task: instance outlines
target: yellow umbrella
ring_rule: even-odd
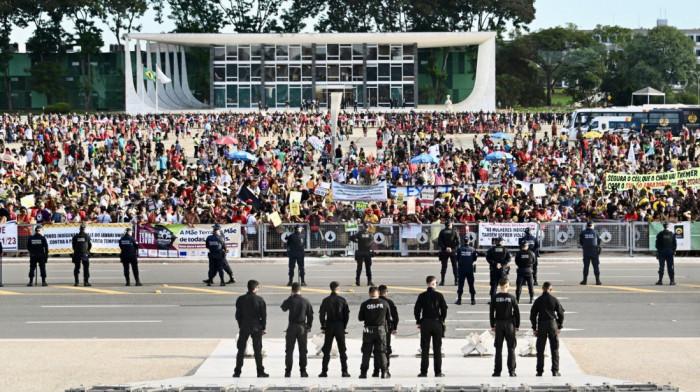
[[[583,137],[588,139],[595,138],[599,138],[603,136],[600,132],[595,131],[591,131],[584,134]]]

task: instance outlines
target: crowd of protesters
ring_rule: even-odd
[[[696,145],[700,132],[684,130],[678,139],[662,133],[639,132],[627,140],[610,132],[599,138],[570,140],[563,129],[567,116],[553,113],[341,112],[338,122],[338,140],[346,142],[332,145],[329,112],[272,112],[145,115],[47,115],[23,117],[8,115],[0,117],[0,139],[3,143],[0,164],[0,222],[16,220],[20,223],[82,222],[185,223],[243,223],[251,234],[276,211],[284,222],[310,222],[313,229],[320,222],[378,221],[386,216],[397,223],[479,222],[529,222],[606,220],[621,221],[699,221],[700,209],[694,189],[686,186],[652,190],[642,188],[623,192],[605,191],[605,173],[653,173],[697,167]],[[372,184],[386,180],[389,186],[452,185],[450,192],[438,192],[433,203],[417,205],[410,215],[404,200],[391,199],[358,210],[353,203],[333,201],[329,192],[325,197],[314,193],[318,184],[332,181],[348,184]],[[289,194],[293,191],[302,193],[298,214],[291,214]],[[439,157],[439,163],[411,163],[411,158],[424,153]],[[354,129],[373,141],[373,148],[358,147],[359,137],[350,137]],[[487,160],[485,155],[498,150],[513,154],[513,159]],[[535,197],[531,183],[546,185],[546,197]],[[457,143],[457,134],[476,134],[470,143]],[[229,159],[235,151],[253,154],[248,160]],[[512,140],[489,137],[496,132],[505,132]],[[194,142],[194,154],[182,145]],[[545,124],[552,132],[539,132]],[[219,144],[224,136],[231,136],[225,144]],[[635,158],[630,161],[630,147]]]

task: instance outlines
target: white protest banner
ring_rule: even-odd
[[[429,204],[434,202],[435,196],[435,189],[433,188],[426,188],[428,189],[424,189],[421,195],[421,199],[427,202],[426,204]]]
[[[347,185],[333,182],[331,188],[333,200],[338,201],[383,201],[387,200],[387,189],[386,182],[382,182],[374,185]]]
[[[115,254],[119,254],[120,250],[118,242],[119,238],[124,235],[125,229],[131,227],[131,223],[112,223],[108,224],[92,223],[86,223],[86,233],[90,236],[92,245],[91,253]],[[49,248],[49,254],[68,254],[73,253],[72,246],[72,237],[79,232],[80,223],[54,223],[43,226],[43,234],[47,240]]]
[[[18,251],[18,238],[17,221],[8,221],[1,225],[0,226],[0,242],[2,246],[3,251]]]
[[[401,234],[403,239],[417,239],[417,238],[422,232],[422,226],[418,224],[410,224],[402,227],[402,232]]]
[[[530,228],[535,233],[537,229],[537,223],[479,223],[479,238],[478,243],[482,246],[490,246],[494,238],[501,237],[504,239],[504,246],[519,246],[518,241],[524,234],[525,228]]]
[[[404,194],[404,199],[407,197],[415,197],[419,199],[422,204],[432,204],[425,196],[425,190],[433,190],[433,195],[437,195],[439,193],[446,193],[452,190],[452,185],[438,185],[434,186],[430,185],[425,186],[390,186],[389,189],[393,197],[398,199],[399,195]]]
[[[297,191],[291,191],[289,195],[289,203],[291,204],[296,203],[300,203],[302,198],[302,193]]]
[[[535,197],[542,197],[546,196],[546,188],[544,184],[540,183],[534,183],[523,181],[519,181],[515,180],[516,184],[520,184],[523,188],[526,193],[528,193],[532,187],[532,189]]]
[[[327,182],[321,182],[316,188],[314,192],[316,195],[325,196],[330,189],[331,188],[331,184]]]

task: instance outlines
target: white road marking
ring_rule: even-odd
[[[490,320],[446,320],[446,322],[480,322],[490,322]]]
[[[490,312],[488,311],[459,311],[456,313],[461,314],[487,314]],[[577,314],[579,312],[565,311],[565,315],[573,314]],[[522,306],[526,304],[522,304],[518,306]]]
[[[26,324],[85,324],[96,323],[100,324],[113,323],[161,323],[163,320],[93,320],[95,321],[87,320],[67,320],[63,321],[27,321]]]
[[[42,305],[41,308],[167,308],[180,307],[180,305],[139,305],[119,304],[114,305]]]

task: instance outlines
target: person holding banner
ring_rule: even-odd
[[[525,232],[524,236],[519,239],[519,245],[521,249],[524,242],[528,244],[528,249],[533,253],[535,257],[534,262],[532,269],[533,273],[532,274],[534,287],[538,285],[537,278],[537,274],[539,251],[539,241],[532,233],[531,228],[527,227],[524,232]]]
[[[454,284],[457,285],[458,276],[457,265],[457,255],[456,251],[460,244],[459,235],[455,229],[454,231],[452,221],[448,220],[445,224],[445,228],[438,234],[438,245],[441,249],[439,255],[439,259],[441,263],[441,278],[439,286],[444,286],[444,282],[447,266],[447,262],[449,258],[451,264],[454,278]]]
[[[79,278],[81,263],[83,267],[84,287],[90,287],[89,278],[90,277],[89,270],[89,253],[92,247],[91,238],[85,231],[86,227],[85,224],[80,224],[79,233],[72,237],[72,243],[73,255],[72,259],[74,264],[74,277],[75,281],[74,286],[79,286]]]
[[[126,282],[125,286],[130,286],[130,276],[129,267],[130,265],[134,276],[136,286],[142,286],[139,278],[138,261],[137,257],[138,245],[133,237],[131,236],[132,230],[131,228],[126,228],[125,233],[119,240],[119,246],[121,251],[120,256],[120,260],[123,265],[125,278]]]
[[[601,239],[595,231],[593,222],[589,221],[586,226],[586,229],[582,231],[579,237],[579,242],[583,249],[583,261],[584,265],[583,270],[583,279],[580,283],[580,285],[587,285],[587,278],[589,270],[589,266],[592,262],[595,277],[596,279],[596,285],[601,285],[599,266],[599,256],[601,252]]]
[[[677,248],[676,235],[669,229],[670,225],[667,221],[663,223],[664,230],[657,234],[656,241],[657,257],[659,264],[658,275],[659,273],[659,279],[656,283],[656,285],[663,285],[664,266],[667,265],[668,274],[670,279],[670,285],[675,285],[674,275],[674,254]]]
[[[510,268],[508,265],[511,259],[511,253],[503,246],[504,240],[501,236],[495,239],[496,244],[487,251],[486,255],[486,259],[490,267],[490,292],[489,294],[492,299],[496,293],[496,287],[498,286],[498,282],[503,278],[507,279]]]
[[[29,237],[27,244],[27,249],[30,255],[29,283],[26,285],[30,287],[33,285],[34,275],[38,264],[42,280],[42,286],[48,286],[46,282],[46,270],[45,266],[48,259],[49,252],[47,239],[42,234],[43,230],[41,225],[37,225],[35,229],[35,234]],[[1,244],[0,246],[0,253],[1,251]]]
[[[360,278],[362,271],[362,263],[364,262],[366,270],[367,282],[367,286],[373,286],[371,269],[372,261],[372,246],[374,242],[374,237],[368,230],[370,226],[369,223],[362,223],[360,230],[349,238],[350,241],[358,243],[358,248],[355,252],[355,259],[357,264],[356,273],[355,285],[360,287]]]

